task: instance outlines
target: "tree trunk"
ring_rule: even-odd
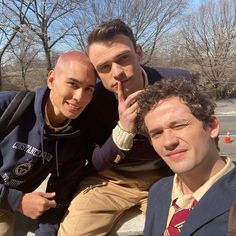
[[[0,64],[0,92],[2,89],[2,68]]]
[[[51,56],[50,53],[51,55],[50,50],[49,48],[45,48],[45,54],[47,62],[47,71],[50,72],[48,71],[52,70]]]

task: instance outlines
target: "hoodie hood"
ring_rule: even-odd
[[[59,177],[58,160],[58,140],[65,137],[72,137],[77,136],[80,131],[80,130],[75,128],[73,129],[71,125],[70,125],[62,131],[58,132],[51,131],[47,126],[44,119],[44,111],[46,103],[49,98],[50,90],[47,86],[44,86],[44,87],[37,89],[35,94],[34,109],[36,116],[36,123],[38,123],[38,125],[40,132],[40,136],[42,151],[44,154],[44,143],[48,140],[55,140],[55,158],[56,164],[57,174]],[[44,157],[44,155],[42,155],[43,163],[45,162]]]

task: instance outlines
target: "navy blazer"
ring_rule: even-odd
[[[232,203],[236,196],[236,167],[216,182],[204,195],[196,206],[191,212],[184,225],[181,232],[181,236],[227,236],[229,211]],[[171,202],[171,196],[173,181],[173,176],[162,179],[155,183],[150,190],[148,200],[148,205],[145,225],[144,236],[160,236],[165,229]]]

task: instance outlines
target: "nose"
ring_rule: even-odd
[[[178,138],[173,131],[169,130],[167,130],[164,132],[163,139],[164,139],[163,143],[166,150],[172,150],[176,148],[179,144],[179,140]]]
[[[84,96],[84,92],[83,88],[80,88],[74,91],[73,99],[74,99],[78,102],[82,100],[85,95]]]
[[[125,74],[123,69],[122,66],[116,63],[113,63],[112,68],[112,75],[115,80],[121,81],[125,79]]]

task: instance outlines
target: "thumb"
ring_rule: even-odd
[[[53,192],[48,193],[50,192],[43,193],[42,191],[41,196],[48,199],[54,198],[56,195],[56,194],[57,193]]]

